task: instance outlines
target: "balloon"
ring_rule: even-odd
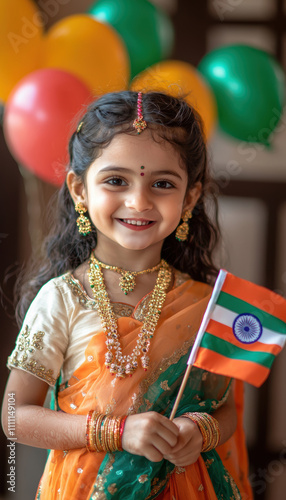
[[[141,91],[149,90],[162,91],[178,97],[185,97],[187,102],[195,108],[200,114],[204,124],[205,133],[206,139],[210,136],[214,128],[216,121],[216,106],[215,99],[211,90],[198,71],[194,67],[187,63],[181,61],[169,60],[157,64],[149,68],[137,76],[131,83],[132,90]]]
[[[6,101],[12,89],[23,76],[39,67],[41,49],[43,20],[33,2],[29,0],[18,0],[16,5],[12,5],[10,0],[1,0],[0,5],[0,66],[1,70],[0,89],[0,100]]]
[[[222,129],[232,136],[245,141],[269,144],[269,137],[277,125],[282,112],[285,92],[285,77],[279,65],[272,56],[261,50],[244,45],[231,45],[222,47],[207,54],[199,64],[198,69],[211,86],[217,101],[219,122]]]
[[[131,76],[133,77],[147,67],[165,58],[169,57],[172,51],[174,43],[174,29],[170,19],[163,11],[147,0],[99,0],[92,5],[88,11],[93,16],[100,21],[106,22],[113,26],[121,36],[125,43],[130,57],[131,67]]]
[[[124,44],[119,36],[113,28],[92,18],[87,15],[75,15],[63,19],[55,24],[48,32],[45,41],[45,54],[43,63],[43,67],[52,67],[62,69],[71,72],[83,80],[96,95],[102,94],[111,91],[123,90],[127,87],[130,72],[129,67],[129,58]]]
[[[69,136],[73,130],[71,130],[75,117],[91,99],[90,91],[86,85],[73,75],[63,71],[54,69],[43,69],[31,73],[19,82],[10,95],[4,113],[4,127],[5,139],[12,154],[18,162],[42,179],[53,184],[60,185],[65,177],[64,166],[67,162],[67,149]]]

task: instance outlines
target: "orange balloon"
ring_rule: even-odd
[[[12,4],[10,0],[1,0],[0,5],[0,66],[1,70],[0,87],[0,100],[5,102],[13,88],[19,80],[27,74],[33,71],[39,67],[42,46],[43,28],[42,28],[44,20],[33,1],[29,0],[18,0],[16,6]]]
[[[87,15],[74,15],[63,19],[54,25],[48,32],[45,39],[44,62],[43,66],[61,69],[74,74],[85,82],[95,95],[100,95],[107,92],[122,90],[127,88],[130,74],[130,67],[129,58],[127,51],[123,42],[115,30],[107,24],[102,23]]]
[[[148,91],[152,90],[157,91],[161,91],[177,97],[184,97],[188,103],[196,109],[200,115],[204,124],[206,138],[209,138],[215,126],[217,117],[217,110],[215,98],[212,91],[196,69],[191,65],[182,61],[168,60],[150,67],[135,77],[131,84],[131,89],[137,91]]]

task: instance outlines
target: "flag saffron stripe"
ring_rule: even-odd
[[[264,366],[270,368],[275,358],[273,354],[259,351],[251,352],[245,349],[236,346],[226,341],[216,337],[212,335],[207,332],[206,331],[201,341],[200,346],[209,349],[232,359],[241,360],[248,360],[253,362]]]
[[[200,347],[197,356],[196,360],[193,365],[211,372],[243,380],[257,387],[261,386],[268,376],[270,371],[269,369],[263,366],[255,364],[255,369],[254,367],[254,363],[250,361],[239,361],[228,358],[220,354],[205,348]]]
[[[221,291],[217,300],[217,304],[239,314],[248,313],[255,315],[261,322],[263,326],[267,328],[275,331],[282,334],[286,334],[286,324],[278,318],[273,316],[266,312],[253,306],[253,305],[225,292]]]
[[[286,316],[285,299],[280,295],[261,286],[257,285],[228,273],[227,273],[222,290],[231,295],[235,294],[240,299],[248,302],[259,309],[266,310],[271,315],[278,317],[283,321],[286,322]]]
[[[233,332],[232,328],[224,324],[218,322],[211,318],[207,326],[207,331],[208,333],[233,344],[239,348],[242,348],[250,352],[256,351],[272,353],[272,354],[277,355],[281,352],[282,348],[276,344],[265,344],[261,342],[257,341],[249,344],[245,344],[239,341],[235,336]]]

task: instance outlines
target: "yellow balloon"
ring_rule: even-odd
[[[42,45],[43,26],[44,20],[33,1],[27,0],[19,0],[13,3],[9,0],[0,0],[0,66],[1,70],[0,87],[0,100],[6,101],[11,91],[18,81],[27,74],[33,71],[39,67],[41,54]]]
[[[117,32],[109,25],[102,23],[87,15],[74,15],[63,19],[55,24],[48,32],[45,39],[44,62],[44,67],[51,67],[65,70],[76,75],[85,82],[95,95],[100,95],[107,92],[126,89],[129,81],[130,69],[129,57],[124,44]]]
[[[131,83],[131,89],[137,91],[149,91],[147,90],[161,91],[177,97],[184,97],[188,103],[194,107],[199,113],[204,124],[205,134],[206,138],[209,138],[215,126],[217,117],[217,110],[215,98],[212,91],[197,70],[191,65],[182,61],[168,60],[150,67],[135,77]]]

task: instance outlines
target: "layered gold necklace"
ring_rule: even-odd
[[[89,282],[91,286],[103,328],[107,337],[106,343],[107,347],[107,352],[105,355],[105,365],[109,368],[110,372],[118,377],[123,378],[127,375],[132,375],[138,367],[138,358],[141,354],[141,364],[144,370],[148,369],[150,359],[147,355],[150,346],[150,342],[154,334],[166,296],[167,291],[171,281],[172,274],[170,266],[163,260],[160,263],[158,275],[149,303],[147,312],[135,346],[131,354],[127,355],[123,355],[118,330],[117,322],[106,288],[101,268],[100,262],[96,259],[92,253],[90,258],[89,267]]]
[[[103,263],[97,259],[93,255],[94,262],[102,268],[104,269],[113,271],[121,275],[120,282],[119,280],[119,285],[124,294],[126,295],[134,290],[136,283],[136,276],[154,272],[159,270],[162,265],[162,260],[156,265],[151,268],[146,269],[141,271],[128,271],[116,266],[108,265]]]

